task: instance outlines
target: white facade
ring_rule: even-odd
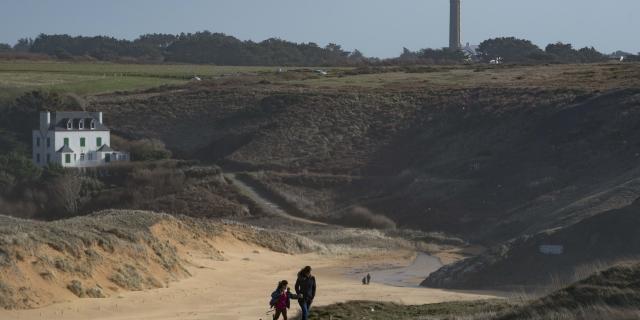
[[[52,163],[57,163],[64,167],[91,167],[104,165],[117,161],[129,161],[128,153],[116,152],[110,148],[110,131],[102,122],[102,112],[58,112],[54,113],[42,112],[40,116],[40,124],[39,129],[33,131],[33,162],[37,165],[42,167]]]

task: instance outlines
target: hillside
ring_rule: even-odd
[[[453,68],[401,70],[361,70],[358,74],[338,73],[327,78],[293,78],[293,73],[246,77],[213,81],[173,90],[155,90],[139,93],[93,96],[90,109],[105,111],[118,133],[126,137],[158,137],[181,157],[217,162],[228,168],[271,171],[260,176],[264,185],[276,185],[283,197],[303,199],[310,214],[322,216],[351,205],[361,205],[390,217],[401,225],[453,232],[474,240],[489,243],[507,240],[518,235],[571,224],[586,217],[631,203],[637,193],[634,185],[626,183],[636,177],[635,164],[640,148],[636,143],[640,87],[636,81],[640,66],[633,64],[621,65],[596,65],[478,68]]]
[[[559,286],[559,282],[578,281],[595,270],[604,268],[620,260],[636,260],[640,251],[640,234],[638,234],[640,204],[637,199],[632,205],[596,215],[564,228],[550,230],[531,236],[524,236],[492,248],[482,255],[445,267],[432,274],[423,282],[423,286],[454,288],[511,288],[543,287],[549,285]],[[559,255],[544,255],[538,248],[543,245],[563,245],[564,254]]]
[[[639,225],[630,215],[616,213],[618,209],[634,211],[632,203],[640,197],[638,158],[640,149],[640,63],[610,64],[580,65],[428,66],[334,69],[325,76],[309,69],[236,73],[183,84],[134,91],[84,95],[85,109],[103,112],[115,135],[131,140],[150,138],[162,140],[178,159],[201,162],[196,166],[218,165],[226,172],[233,172],[269,196],[289,213],[326,222],[349,224],[348,214],[365,211],[398,227],[453,234],[463,240],[490,248],[485,255],[439,270],[427,284],[442,287],[514,287],[545,284],[551,277],[572,277],[572,272],[603,257],[605,263],[626,258],[637,249],[616,244],[638,241],[633,234],[622,227]],[[199,217],[226,216],[272,225],[216,168],[204,176],[188,168],[176,168],[188,181],[169,193],[130,192],[125,188],[106,189],[124,195],[143,195],[134,208],[183,213]],[[538,244],[563,244],[572,250],[558,259],[534,255]],[[541,268],[537,274],[524,272],[531,263]],[[586,240],[592,251],[573,250]],[[169,176],[167,186],[179,181]],[[590,237],[595,232],[603,235],[596,240]],[[498,276],[507,271],[512,277]],[[621,240],[616,238],[619,225]]]
[[[558,291],[520,307],[498,318],[502,320],[515,319],[565,318],[590,319],[634,319],[638,317],[638,309],[640,305],[640,286],[638,280],[640,273],[640,264],[628,264],[614,267],[595,274],[585,279]]]

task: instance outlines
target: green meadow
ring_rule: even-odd
[[[145,89],[165,85],[182,84],[197,76],[203,79],[209,79],[221,76],[245,73],[255,73],[275,70],[273,67],[242,67],[180,64],[128,64],[93,62],[16,61],[0,61],[0,99],[10,99],[26,91],[35,90],[41,90],[65,93],[70,92],[82,95],[97,94],[118,91]]]

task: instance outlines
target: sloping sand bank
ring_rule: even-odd
[[[81,320],[89,319],[104,320],[165,319],[214,319],[219,320],[234,319],[267,319],[269,296],[278,281],[284,279],[294,282],[296,272],[305,265],[312,265],[319,286],[315,305],[323,305],[352,300],[370,300],[391,301],[409,304],[421,304],[455,300],[495,298],[491,295],[455,292],[422,288],[393,286],[376,283],[364,287],[353,275],[352,270],[385,266],[411,265],[415,256],[412,252],[387,252],[369,253],[358,256],[342,256],[313,254],[291,255],[276,253],[228,237],[219,241],[215,246],[221,249],[226,261],[217,261],[193,252],[189,253],[193,265],[189,269],[193,277],[173,283],[167,288],[135,292],[124,292],[114,297],[102,299],[78,299],[38,309],[17,311],[0,311],[0,319],[58,319]],[[292,305],[292,312],[297,312],[295,301]]]

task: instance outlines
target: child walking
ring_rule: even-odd
[[[277,288],[271,295],[271,299],[270,303],[271,307],[275,308],[275,313],[272,320],[278,320],[281,314],[284,320],[288,320],[287,315],[287,311],[290,307],[290,299],[297,299],[297,295],[291,293],[288,287],[288,281],[283,280],[278,283]]]

